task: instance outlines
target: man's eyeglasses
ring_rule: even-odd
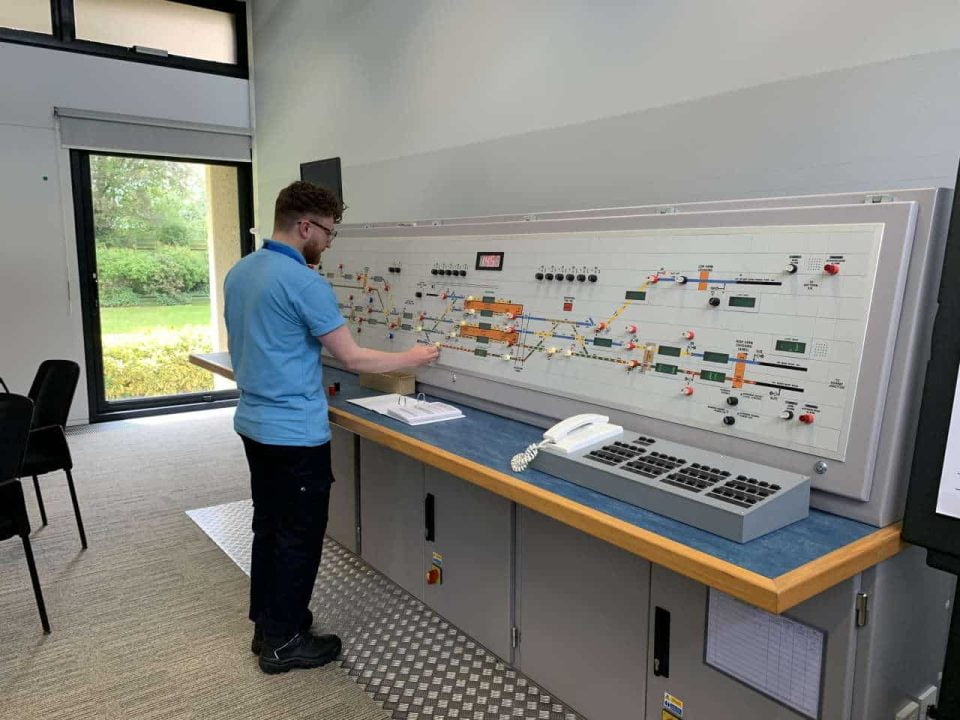
[[[337,237],[338,231],[332,228],[328,228],[325,226],[312,220],[305,219],[300,222],[306,222],[319,228],[323,230],[331,240]]]

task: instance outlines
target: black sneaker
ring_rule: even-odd
[[[269,674],[282,673],[294,669],[307,669],[320,667],[336,659],[341,650],[341,639],[333,634],[315,635],[309,632],[303,632],[295,635],[281,645],[273,646],[265,639],[259,658],[259,666],[262,671]]]
[[[259,655],[263,644],[263,629],[258,623],[255,628],[251,644],[251,652],[256,655]],[[303,622],[300,627],[300,632],[307,632],[312,627],[314,618],[311,611],[308,608]]]

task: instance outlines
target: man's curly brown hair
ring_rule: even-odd
[[[279,229],[287,229],[298,220],[303,219],[304,215],[311,214],[323,217],[332,217],[335,223],[339,223],[342,217],[344,207],[341,200],[330,190],[304,181],[296,181],[281,190],[276,200],[274,226]]]

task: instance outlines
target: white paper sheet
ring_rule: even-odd
[[[386,415],[387,411],[390,407],[395,407],[399,404],[401,396],[405,398],[408,402],[413,400],[395,393],[383,395],[349,400],[347,401],[378,413]]]
[[[825,637],[824,632],[791,619],[752,607],[721,592],[710,589],[707,628],[706,663],[781,703],[811,718],[819,718],[820,697]]]
[[[956,385],[951,419],[940,481],[936,511],[939,514],[960,518],[960,380]]]
[[[351,400],[347,401],[411,425],[419,425],[456,419],[464,417],[463,413],[457,408],[441,402],[430,402],[407,396],[401,396],[395,393],[379,396]]]

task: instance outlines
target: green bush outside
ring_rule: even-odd
[[[153,250],[139,250],[127,248],[103,248],[98,251],[98,266],[101,301],[104,306],[124,306],[132,293],[140,298],[139,304],[143,304],[143,297],[154,297],[159,304],[184,304],[190,301],[190,293],[207,293],[209,289],[209,268],[206,254],[179,247],[164,247]]]
[[[212,374],[189,363],[188,357],[191,352],[209,352],[212,348],[209,333],[190,325],[183,328],[103,336],[103,354],[106,398],[112,400],[207,391],[214,389]]]
[[[144,301],[143,297],[139,295],[129,288],[123,287],[104,287],[99,289],[99,298],[101,307],[117,308],[141,305]]]

